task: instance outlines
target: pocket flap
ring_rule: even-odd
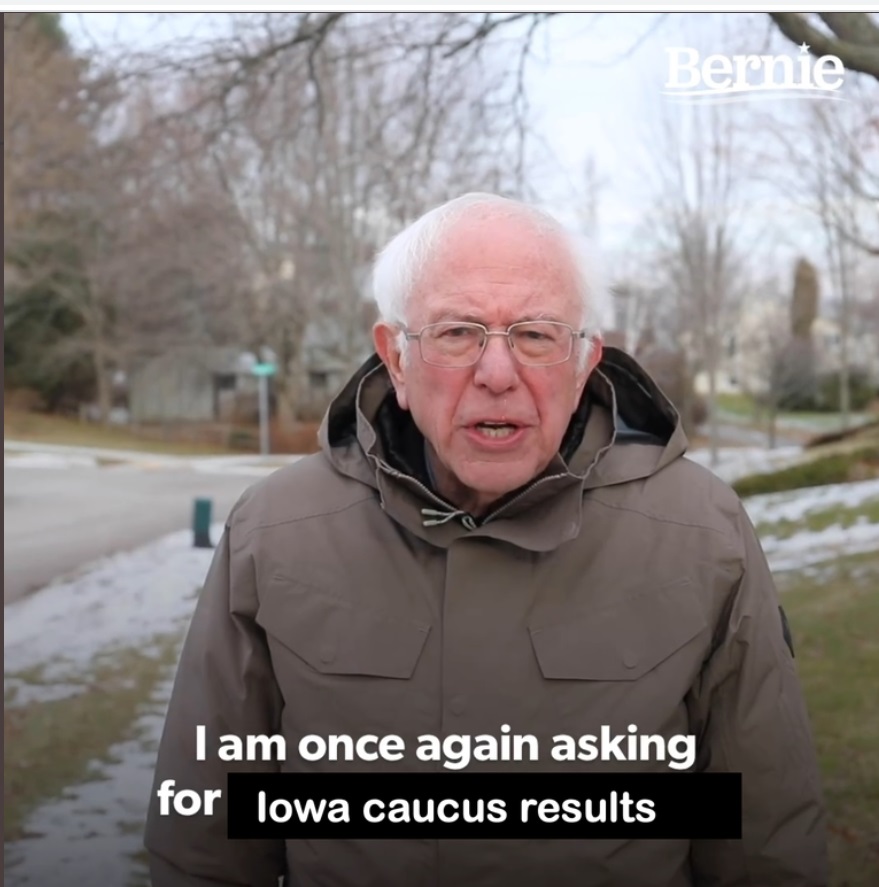
[[[341,599],[319,589],[299,584],[292,580],[278,577],[273,579],[256,615],[256,621],[266,632],[317,671],[328,674],[377,676],[395,678],[412,677],[431,626],[390,615]]]
[[[554,679],[610,681],[630,681],[639,679],[705,630],[708,624],[689,579],[681,579],[658,590],[633,596],[618,604],[598,610],[593,614],[584,613],[568,614],[549,624],[533,625],[529,628],[533,647],[544,677]]]

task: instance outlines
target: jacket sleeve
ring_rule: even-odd
[[[826,836],[826,816],[811,725],[796,668],[788,630],[770,568],[750,520],[739,501],[733,536],[739,570],[724,604],[712,654],[706,664],[694,696],[695,729],[700,737],[700,769],[711,771],[729,771],[742,773],[742,840],[693,842],[692,861],[695,886],[730,887],[744,885],[783,887],[825,887],[829,882]]]
[[[144,838],[154,887],[219,887],[227,885],[262,885],[276,887],[285,871],[285,854],[283,841],[236,841],[227,839],[226,775],[228,770],[274,772],[279,768],[277,762],[223,762],[216,754],[219,736],[280,733],[281,698],[273,675],[268,648],[254,618],[257,607],[256,585],[249,555],[236,556],[236,525],[227,523],[202,588],[182,650],[158,754]],[[156,792],[164,780],[175,780],[174,790],[192,789],[202,794],[209,789],[223,790],[212,815],[179,815],[171,808],[169,815],[161,815]],[[196,761],[196,726],[206,727],[206,761]]]

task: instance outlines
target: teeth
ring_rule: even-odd
[[[508,425],[496,425],[480,424],[479,427],[481,432],[487,436],[494,438],[502,438],[508,436],[514,432],[515,430],[514,426]]]

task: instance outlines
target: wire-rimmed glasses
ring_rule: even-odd
[[[553,321],[523,321],[512,324],[506,330],[493,331],[478,322],[447,321],[426,325],[417,333],[405,331],[406,339],[418,339],[422,358],[427,364],[449,368],[461,368],[471,366],[478,362],[484,352],[489,336],[505,336],[516,359],[523,365],[537,367],[551,366],[565,362],[572,356],[574,339],[584,339],[588,332],[577,330],[565,323]]]

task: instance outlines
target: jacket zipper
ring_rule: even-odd
[[[412,476],[399,471],[393,468],[382,460],[379,464],[382,469],[392,476],[403,480],[416,486],[435,502],[443,507],[457,512],[460,509],[455,509],[452,505],[439,497],[432,491],[418,480]]]
[[[452,504],[442,499],[422,483],[412,476],[399,471],[384,462],[380,462],[381,468],[391,475],[414,485],[424,492],[429,498],[443,507],[455,511],[461,511],[455,508]],[[501,514],[508,508],[527,495],[542,483],[564,478],[567,474],[558,474],[538,479],[509,502],[496,511],[489,514],[481,521],[480,525],[484,525]]]

